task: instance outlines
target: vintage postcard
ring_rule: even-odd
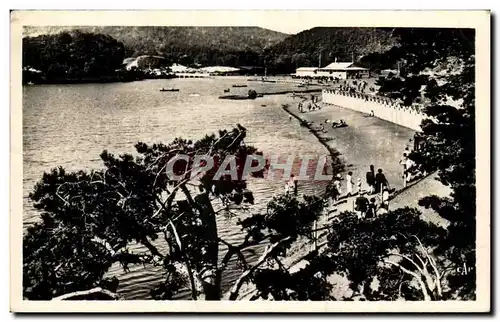
[[[11,11],[11,297],[10,310],[16,312],[490,312],[490,11],[276,11]]]

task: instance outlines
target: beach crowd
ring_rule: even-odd
[[[389,211],[389,202],[394,195],[395,189],[392,189],[381,167],[375,171],[375,166],[371,165],[363,178],[353,179],[353,172],[349,171],[344,178],[339,173],[333,180],[329,198],[329,209],[335,208],[340,202],[347,202],[353,205],[348,207],[357,213],[359,218],[373,218],[378,214]],[[342,87],[337,90],[323,90],[323,101],[325,101],[325,93],[375,103],[381,106],[382,111],[374,107],[369,110],[362,110],[373,117],[387,116],[392,110],[394,122],[404,126],[407,123],[420,124],[423,114],[411,107],[404,107],[392,100],[356,92],[352,90],[344,91]],[[401,168],[401,178],[403,182],[403,190],[410,183],[426,174],[419,165],[409,158],[410,153],[422,149],[425,143],[420,133],[416,132],[406,145],[399,161]],[[310,100],[302,96],[302,101],[298,103],[297,108],[300,113],[311,112],[322,108],[318,96],[311,95]],[[325,127],[330,124],[332,128],[348,126],[344,120],[333,121],[328,119],[318,125],[311,121],[302,121],[302,125],[308,127],[317,132],[327,132]],[[298,193],[298,181],[292,176],[285,188],[287,193]],[[367,85],[361,81],[358,89],[363,90]],[[409,120],[413,114],[420,117]],[[347,106],[342,104],[334,104],[341,106]]]

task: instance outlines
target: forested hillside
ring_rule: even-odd
[[[67,27],[25,27],[25,36],[35,35],[40,33],[47,34],[54,34],[64,31],[77,29],[86,32],[106,34],[116,39],[125,45],[127,57],[135,57],[146,54],[167,56],[177,60],[186,55],[191,59],[185,59],[185,63],[213,64],[218,63],[236,64],[254,60],[254,56],[246,58],[245,53],[253,54],[261,52],[265,48],[271,46],[281,41],[289,35],[257,27],[177,27],[155,26],[85,26],[79,27],[75,26]]]
[[[86,33],[78,31],[64,32],[54,35],[43,35],[35,37],[27,37],[23,38],[23,67],[28,68],[33,68],[40,71],[43,76],[48,79],[93,78],[111,76],[116,74],[115,70],[120,68],[125,56],[125,49],[123,44],[115,39],[107,35],[99,34]]]
[[[266,50],[266,54],[267,60],[272,62],[277,69],[290,72],[300,66],[319,66],[320,54],[321,56],[321,68],[336,60],[340,61],[358,61],[365,55],[375,52],[382,52],[390,48],[396,43],[397,39],[392,37],[392,29],[381,28],[325,27],[317,27],[302,32],[290,37]]]
[[[342,61],[358,61],[367,54],[381,52],[391,47],[397,40],[393,38],[391,29],[375,28],[345,28],[317,27],[291,36],[281,33],[257,27],[154,27],[110,26],[89,26],[85,27],[25,27],[23,58],[24,66],[30,66],[41,70],[50,77],[69,76],[75,77],[108,75],[111,71],[120,68],[124,58],[145,55],[153,55],[163,57],[164,65],[175,63],[190,66],[202,66],[219,65],[239,67],[244,66],[267,66],[270,74],[292,73],[299,66],[320,66],[320,58],[323,67],[335,60]]]

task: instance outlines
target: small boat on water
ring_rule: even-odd
[[[224,93],[230,92],[230,89],[224,89]]]
[[[234,88],[239,87],[246,87],[249,85],[243,84],[233,84],[232,87],[236,87]]]
[[[178,89],[173,88],[167,89],[164,88],[160,89],[160,92],[177,92],[180,90]]]

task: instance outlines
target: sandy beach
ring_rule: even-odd
[[[437,181],[435,172],[419,180],[412,182],[405,188],[401,177],[401,167],[399,163],[406,145],[413,136],[413,130],[373,117],[354,111],[337,106],[320,104],[321,108],[314,111],[301,113],[296,106],[304,100],[299,97],[294,97],[281,107],[292,116],[293,126],[300,126],[298,118],[308,122],[314,122],[309,128],[316,128],[327,119],[337,121],[342,118],[349,126],[334,129],[327,125],[324,132],[310,133],[322,139],[326,148],[340,152],[340,157],[346,166],[343,176],[349,171],[353,171],[353,179],[361,178],[363,184],[361,189],[366,190],[365,175],[371,163],[376,169],[382,168],[391,186],[396,191],[391,195],[390,208],[394,209],[408,206],[416,208],[422,213],[422,218],[437,225],[447,227],[447,222],[431,209],[427,209],[418,205],[418,200],[423,197],[434,194],[440,196],[449,196],[451,190]],[[304,240],[298,240],[282,262],[289,267],[291,272],[295,272],[306,266],[308,262],[302,259],[314,246],[311,242]],[[344,197],[317,222],[318,229],[328,226],[331,220],[338,214],[345,211],[353,211],[355,196],[348,198]],[[337,275],[333,275],[328,278],[335,287],[332,291],[332,296],[338,299],[352,294],[347,279]],[[252,284],[248,284],[241,293],[240,300],[248,300],[256,293]],[[319,230],[317,237],[317,246],[319,250],[326,244],[326,231]],[[345,181],[341,186],[345,194]]]
[[[310,127],[317,129],[322,122],[325,126],[324,132],[316,131],[317,136],[323,139],[328,147],[339,152],[341,160],[346,165],[343,178],[348,171],[353,171],[353,182],[360,178],[362,182],[362,189],[367,190],[365,175],[370,165],[374,165],[375,169],[382,169],[389,182],[391,188],[395,190],[392,202],[396,208],[407,206],[413,206],[418,207],[417,200],[425,195],[434,194],[446,197],[450,192],[449,188],[444,186],[435,179],[436,175],[432,174],[421,180],[412,182],[404,189],[404,183],[402,177],[402,167],[399,163],[407,146],[412,145],[409,141],[416,131],[365,114],[338,106],[319,103],[320,108],[313,111],[301,113],[296,106],[302,99],[296,98],[293,104],[285,108],[287,112],[307,122],[313,122]],[[348,126],[341,128],[331,128],[331,121],[336,121],[344,119]],[[342,187],[345,192],[344,181]],[[429,215],[429,210],[424,211]],[[293,122],[297,122],[294,118]]]
[[[320,123],[325,124],[325,131],[320,135],[330,140],[326,143],[341,154],[340,158],[346,166],[346,171],[352,171],[354,180],[360,177],[364,184],[366,173],[373,164],[376,169],[382,168],[392,188],[399,189],[403,187],[403,182],[401,176],[401,166],[399,162],[409,141],[413,137],[414,131],[410,129],[373,117],[341,107],[321,104],[321,109],[309,112],[301,113],[296,108],[301,99],[297,98],[294,104],[289,107],[289,111],[306,121],[314,122],[314,126],[319,127]],[[336,121],[344,119],[348,126],[343,128],[332,128],[330,124],[324,121]]]

